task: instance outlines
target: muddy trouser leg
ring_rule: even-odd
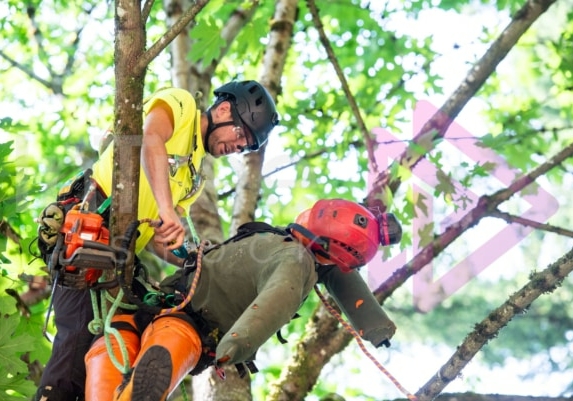
[[[112,401],[117,388],[121,385],[123,379],[123,375],[119,369],[115,365],[110,357],[109,352],[112,351],[117,362],[123,367],[124,363],[120,348],[120,344],[115,336],[110,335],[110,341],[111,349],[108,349],[105,340],[103,336],[96,340],[85,357],[85,361],[87,374],[85,397],[86,401]],[[125,347],[129,362],[128,368],[132,368],[131,367],[138,354],[140,345],[140,337],[134,321],[134,315],[117,315],[112,318],[112,327],[116,328],[120,335],[121,341]]]
[[[57,331],[52,347],[52,354],[45,368],[40,382],[40,386],[34,400],[57,401],[65,401],[84,400],[85,372],[84,357],[89,349],[94,336],[88,331],[88,325],[93,319],[93,312],[89,290],[79,290],[58,286],[55,290],[53,296],[54,320]]]
[[[130,381],[125,386],[117,395],[116,401],[132,401],[144,399],[151,401],[163,401],[198,363],[202,352],[202,344],[199,334],[188,321],[187,315],[180,313],[158,317],[145,329],[141,339],[141,349],[134,366]]]

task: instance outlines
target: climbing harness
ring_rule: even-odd
[[[318,284],[313,287],[319,298],[327,310],[337,319],[347,332],[351,334],[357,342],[359,347],[362,351],[389,380],[411,401],[418,401],[417,397],[405,389],[391,373],[380,363],[376,359],[366,348],[359,334],[349,323],[345,321],[337,310],[331,306],[326,298],[322,293],[318,287]]]

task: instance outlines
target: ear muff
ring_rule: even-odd
[[[377,217],[380,233],[380,245],[385,246],[393,245],[399,243],[401,239],[402,235],[402,228],[396,217],[391,213],[381,213]]]

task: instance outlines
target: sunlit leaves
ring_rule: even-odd
[[[450,203],[452,199],[452,195],[456,192],[455,186],[453,184],[451,176],[452,175],[446,174],[441,170],[438,170],[436,177],[438,181],[435,187],[434,192],[434,196],[438,197],[443,196]]]
[[[211,18],[207,18],[200,24],[191,31],[191,37],[194,41],[193,49],[190,54],[191,61],[196,62],[200,61],[204,64],[208,64],[212,61],[219,58],[222,49],[226,44],[222,38],[220,32],[221,28],[217,25],[215,19]]]
[[[10,284],[12,280],[3,278],[0,282],[0,309],[3,313],[0,317],[0,400],[20,400],[24,398],[29,399],[36,389],[34,382],[30,380],[27,366],[22,358],[25,354],[28,360],[33,361],[40,357],[44,361],[48,353],[47,341],[35,337],[34,333],[40,333],[43,322],[43,313],[34,313],[28,318],[22,318],[15,307],[15,299],[5,294],[6,287],[16,287]]]

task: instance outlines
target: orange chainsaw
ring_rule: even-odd
[[[64,222],[60,230],[60,235],[54,251],[50,260],[50,268],[60,269],[63,274],[64,284],[78,289],[94,287],[105,270],[115,270],[115,251],[109,245],[109,231],[103,224],[103,217],[97,213],[73,209],[66,213]]]

